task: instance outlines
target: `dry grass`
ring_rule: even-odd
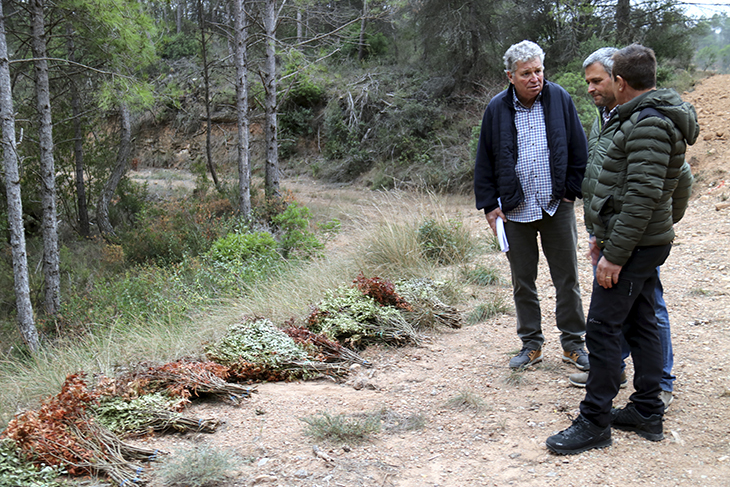
[[[159,321],[141,320],[133,325],[103,327],[103,331],[96,331],[93,324],[88,324],[85,336],[72,336],[44,347],[37,355],[21,360],[15,358],[0,361],[0,429],[18,412],[34,407],[43,399],[56,393],[68,374],[84,371],[89,374],[111,375],[120,367],[145,361],[164,362],[202,354],[204,343],[215,340],[244,315],[266,317],[279,326],[291,318],[302,319],[310,313],[310,306],[321,300],[325,291],[350,283],[359,272],[392,280],[414,277],[442,278],[450,275],[455,297],[459,295],[461,265],[441,266],[426,260],[418,247],[418,227],[425,217],[446,223],[454,216],[449,214],[452,197],[393,192],[389,193],[373,193],[372,204],[353,197],[345,201],[328,200],[325,205],[328,211],[343,218],[343,231],[332,244],[325,257],[302,266],[274,273],[255,285],[247,295],[216,309],[191,310],[188,321],[171,325],[168,317],[160,316]],[[472,255],[471,243],[466,239],[465,256]]]

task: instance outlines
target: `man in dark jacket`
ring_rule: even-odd
[[[522,342],[521,352],[508,363],[512,369],[523,368],[541,361],[544,338],[541,326],[541,313],[536,285],[539,255],[537,240],[538,232],[556,291],[556,323],[561,332],[562,360],[586,371],[590,366],[583,344],[585,322],[579,286],[576,250],[577,232],[573,201],[581,196],[581,185],[587,157],[587,141],[573,102],[565,90],[558,85],[544,80],[543,71],[544,53],[538,45],[529,41],[523,41],[510,47],[503,57],[510,86],[490,101],[484,113],[476,158],[474,185],[477,209],[484,210],[489,225],[495,234],[499,234],[497,226],[503,224],[509,248],[507,255],[510,263],[517,320],[517,333]]]
[[[599,112],[594,122],[588,138],[588,161],[582,186],[584,209],[589,212],[595,185],[601,170],[604,158],[618,125],[618,116],[614,117],[618,104],[613,91],[612,68],[613,64],[612,55],[619,50],[610,46],[599,49],[587,57],[583,64],[588,91],[592,97]],[[663,296],[663,287],[658,277],[655,292],[656,305],[655,310],[663,353],[663,372],[660,397],[667,408],[673,400],[673,385],[675,378],[672,373],[673,363],[673,351],[669,316]],[[682,174],[673,195],[673,203],[684,208],[691,193],[692,179],[690,166],[685,162]],[[592,226],[587,221],[587,228],[589,235],[589,255],[593,266],[596,266],[600,257],[600,250],[596,244]],[[569,382],[578,387],[585,387],[588,375],[587,371],[569,375]],[[621,388],[627,384],[627,378],[622,361]],[[630,350],[624,340],[622,355],[624,359],[629,356]]]
[[[569,428],[546,439],[548,449],[560,454],[574,454],[611,445],[611,427],[635,432],[652,442],[663,439],[663,415],[665,407],[660,398],[663,356],[654,308],[658,266],[662,265],[669,254],[674,235],[673,224],[686,211],[687,199],[675,192],[685,170],[684,156],[687,145],[695,142],[699,133],[696,113],[691,104],[683,102],[674,90],[656,90],[656,60],[652,49],[633,44],[612,55],[614,91],[618,104],[618,127],[608,148],[592,192],[590,206],[586,209],[585,220],[596,236],[596,244],[601,252],[597,265],[588,317],[586,340],[590,354],[590,372],[586,385],[586,395],[580,406],[580,414]],[[631,349],[634,365],[634,393],[626,407],[612,410],[611,406],[620,386],[622,332]]]

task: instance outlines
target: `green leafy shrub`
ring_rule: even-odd
[[[308,230],[311,213],[307,207],[301,206],[295,202],[291,202],[281,214],[272,217],[272,223],[282,232],[280,238],[279,242],[282,253],[285,258],[298,257],[306,259],[320,255],[324,246],[318,239],[314,233]]]
[[[128,400],[118,397],[104,396],[98,404],[93,406],[92,411],[97,420],[108,429],[118,435],[135,434],[143,434],[147,432],[147,427],[150,423],[150,413],[157,410],[174,411],[180,408],[180,400],[172,398],[162,393],[157,392],[152,394],[145,394],[139,397]],[[174,415],[181,416],[180,412]]]
[[[388,51],[388,39],[383,33],[374,31],[368,28],[364,34],[363,38],[364,44],[364,59],[370,59],[385,55]],[[344,41],[344,45],[341,52],[348,57],[357,57],[359,53],[360,39],[360,28],[359,24],[353,24],[347,31],[346,37]]]
[[[597,114],[597,110],[592,100],[588,95],[585,80],[581,71],[576,72],[569,72],[563,73],[555,77],[553,81],[563,87],[570,95],[573,100],[584,130],[589,133]]]
[[[160,49],[161,57],[165,59],[174,60],[184,57],[188,57],[196,55],[200,46],[198,41],[195,36],[185,32],[180,32],[175,34],[164,36],[160,43]]]
[[[215,241],[212,245],[208,254],[211,259],[218,262],[241,263],[252,260],[270,257],[275,253],[278,244],[271,234],[267,232],[255,232],[251,233],[232,233]]]

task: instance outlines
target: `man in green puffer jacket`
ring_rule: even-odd
[[[601,170],[604,158],[618,126],[618,117],[613,117],[617,110],[618,103],[613,93],[612,70],[613,64],[611,57],[618,49],[611,47],[604,47],[589,55],[583,63],[588,92],[592,97],[599,112],[594,122],[588,138],[589,153],[585,176],[582,185],[585,212],[589,212],[595,185]],[[660,397],[667,408],[673,399],[673,385],[675,378],[672,373],[673,365],[673,352],[669,316],[663,296],[663,288],[659,278],[655,292],[656,305],[655,310],[663,354],[663,367]],[[685,208],[690,194],[693,180],[689,165],[685,161],[680,179],[673,195],[673,203],[681,212]],[[592,226],[588,223],[589,243],[590,248],[589,256],[595,269],[600,256],[600,249],[596,246]],[[569,382],[576,387],[584,387],[587,381],[588,371],[569,375]],[[624,362],[622,362],[621,387],[625,386],[627,382]],[[624,359],[628,357],[630,350],[624,340],[622,355]]]
[[[659,396],[663,357],[654,310],[655,302],[654,292],[658,277],[656,269],[668,258],[674,236],[673,223],[683,216],[690,195],[676,191],[685,169],[684,157],[687,145],[695,142],[699,133],[696,111],[673,91],[656,89],[656,59],[652,50],[634,43],[612,55],[614,94],[619,104],[616,115],[617,127],[590,195],[591,202],[585,213],[586,226],[596,235],[596,244],[601,253],[597,266],[587,324],[586,342],[589,350],[590,372],[586,386],[586,395],[580,406],[580,414],[569,428],[546,439],[548,449],[560,454],[571,454],[611,445],[611,427],[633,431],[649,440],[658,441],[663,438],[662,420],[665,407]],[[634,386],[636,390],[626,407],[612,410],[611,406],[620,386],[622,332],[631,350],[635,369]]]

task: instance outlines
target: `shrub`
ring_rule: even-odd
[[[221,236],[226,235],[235,222],[233,218],[233,209],[228,199],[217,197],[201,200],[193,198],[166,201],[154,204],[148,203],[141,213],[134,227],[126,232],[123,239],[124,256],[132,263],[153,263],[164,264],[181,262],[186,255],[197,256],[207,251],[212,243]]]
[[[320,255],[324,246],[317,238],[315,234],[307,230],[311,213],[307,207],[300,206],[295,202],[291,202],[281,214],[272,217],[272,222],[282,233],[280,237],[280,247],[284,258],[297,257],[309,258]]]
[[[211,259],[220,262],[241,263],[250,260],[265,257],[271,257],[276,250],[277,242],[269,232],[255,232],[253,233],[232,233],[214,242],[208,254]]]
[[[165,486],[176,487],[211,487],[219,485],[228,479],[229,473],[235,468],[238,461],[234,453],[224,450],[218,450],[206,445],[202,445],[180,453],[164,464],[160,470],[160,474]]]
[[[325,411],[302,419],[307,425],[305,430],[305,434],[319,440],[325,440],[343,442],[361,442],[365,440],[367,436],[373,433],[379,432],[381,427],[381,420],[380,415],[372,414],[364,415],[360,417],[349,417],[345,415],[332,415]]]
[[[199,47],[199,43],[194,36],[184,32],[180,32],[169,36],[164,36],[160,44],[160,49],[161,57],[165,59],[175,60],[180,58],[193,56],[197,54]]]
[[[593,102],[588,96],[584,76],[579,72],[567,72],[559,75],[553,80],[567,91],[572,98],[585,132],[589,133],[592,125],[596,117],[597,110]]]

